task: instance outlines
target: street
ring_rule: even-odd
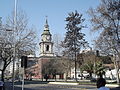
[[[97,86],[87,85],[64,85],[52,84],[48,84],[48,82],[42,82],[36,81],[33,81],[25,83],[24,88],[24,90],[97,90],[96,87]],[[20,81],[19,83],[15,83],[15,90],[21,90],[22,85],[21,85]],[[8,88],[5,90],[12,90],[12,84],[7,82],[6,84],[6,88]]]
[[[92,84],[88,84],[76,85],[65,85],[61,84],[63,85],[57,84],[49,84],[49,82],[42,81],[44,82],[40,81],[26,81],[24,86],[24,90],[97,90],[96,86]],[[6,89],[4,90],[12,90],[12,83],[11,82],[7,82],[5,83],[5,87]],[[21,82],[15,82],[15,90],[22,90],[22,87]],[[111,90],[120,90],[120,87],[112,88],[111,86]]]
[[[43,84],[36,84],[32,85],[34,84],[28,84],[30,85],[25,85],[25,90],[84,90],[91,89],[91,90],[95,89],[95,87],[87,86],[83,86],[79,85],[79,86],[65,85],[57,85]],[[22,86],[18,86],[16,87],[20,87]]]

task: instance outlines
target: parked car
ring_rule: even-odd
[[[78,78],[79,79],[83,79],[86,78],[82,75],[78,75],[77,79]]]
[[[3,89],[4,82],[2,81],[0,81],[0,90],[4,90]]]
[[[89,81],[94,82],[98,81],[97,80],[96,78],[93,78]]]
[[[89,78],[90,77],[89,73],[86,72],[88,71],[83,71],[83,73],[82,73],[85,78]]]

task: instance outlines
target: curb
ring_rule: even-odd
[[[110,84],[106,84],[107,87],[119,87],[119,85],[115,84],[116,85]]]
[[[55,84],[68,85],[79,85],[79,83],[73,83],[61,82],[50,82],[47,84]]]

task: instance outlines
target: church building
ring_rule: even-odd
[[[28,65],[26,66],[28,66],[25,71],[27,80],[29,78],[34,78],[39,79],[44,78],[44,76],[42,72],[43,68],[43,67],[47,61],[48,62],[50,60],[55,58],[53,51],[53,47],[52,36],[50,32],[48,23],[47,18],[44,26],[43,34],[42,32],[41,36],[41,40],[39,44],[40,46],[40,56],[38,57],[28,57]]]

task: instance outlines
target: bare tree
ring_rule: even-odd
[[[102,48],[104,49],[103,52],[105,52],[105,50],[109,50],[109,52],[106,52],[108,53],[110,52],[111,54],[110,50],[112,49],[114,51],[114,55],[116,53],[120,58],[120,53],[119,55],[120,49],[120,24],[119,25],[120,19],[120,1],[118,0],[100,0],[102,1],[100,5],[95,9],[91,8],[89,11],[89,13],[91,16],[91,21],[93,26],[92,30],[95,31],[100,31],[101,33],[96,43],[99,48],[102,49]]]
[[[3,69],[1,69],[2,73],[2,81],[4,81],[4,72],[8,65],[14,60],[18,59],[23,55],[27,55],[31,53],[34,53],[36,44],[36,35],[34,29],[35,28],[29,28],[28,25],[28,20],[24,12],[21,11],[17,13],[16,28],[14,32],[13,30],[14,26],[14,22],[13,15],[9,16],[6,21],[6,23],[1,25],[0,33],[3,33],[1,34],[0,35],[0,59],[3,63]],[[15,52],[16,58],[13,58],[13,55],[15,49]],[[15,44],[15,46],[12,45]]]
[[[74,62],[72,58],[71,59],[70,55],[62,57],[62,60],[60,61],[62,65],[62,69],[65,75],[65,81],[67,81],[67,79],[72,78],[71,73],[71,68],[74,68]]]
[[[92,30],[95,31],[99,31],[100,33],[100,34],[97,40],[96,39],[96,43],[97,49],[98,47],[100,51],[105,54],[111,55],[111,54],[118,57],[120,61],[120,0],[101,0],[101,4],[95,9],[92,8],[88,11],[91,16],[91,22],[93,26]],[[116,60],[115,61],[116,63]]]
[[[54,52],[56,55],[57,56],[61,56],[62,52],[62,48],[61,44],[62,38],[60,35],[61,34],[54,34],[53,38],[54,46]]]

